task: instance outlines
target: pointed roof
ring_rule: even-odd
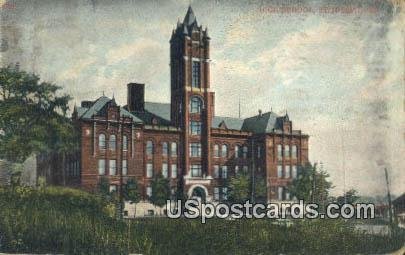
[[[184,25],[189,26],[190,26],[195,23],[197,24],[196,16],[195,15],[191,7],[191,5],[190,5],[187,12],[183,22]]]

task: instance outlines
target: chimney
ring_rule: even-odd
[[[145,104],[144,97],[144,90],[145,84],[134,83],[130,83],[126,86],[128,87],[127,102],[127,107],[129,111],[144,111],[144,102]]]
[[[259,115],[257,116],[262,117],[262,110],[260,108],[258,111]]]

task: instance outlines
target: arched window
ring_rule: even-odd
[[[228,149],[227,145],[223,144],[221,150],[221,156],[223,157],[227,157],[228,153]]]
[[[153,152],[153,142],[151,141],[147,141],[146,148],[146,153],[148,156],[152,156]]]
[[[172,157],[176,157],[178,153],[177,150],[177,144],[176,142],[172,142],[171,145],[171,155]]]
[[[99,137],[99,142],[98,140],[99,144],[99,149],[104,150],[106,149],[106,139],[105,134],[100,134]]]
[[[219,157],[220,155],[219,149],[219,145],[215,144],[214,147],[214,157]]]
[[[111,150],[115,150],[116,148],[116,137],[115,135],[111,135],[109,139],[109,149]]]
[[[202,100],[198,97],[196,96],[192,96],[194,97],[191,97],[190,102],[190,113],[200,113],[202,108],[203,102],[202,104]]]
[[[168,154],[168,143],[167,142],[163,142],[162,145],[162,154],[163,156],[167,156]]]
[[[127,137],[125,134],[123,137],[123,142],[122,140],[123,144],[123,149],[124,151],[128,150],[128,142]]]

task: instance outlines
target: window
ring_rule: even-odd
[[[218,187],[214,187],[214,200],[217,200],[218,202],[219,198],[219,188]]]
[[[227,166],[222,166],[222,177],[223,179],[227,179],[228,173],[228,171]]]
[[[168,165],[167,163],[163,163],[162,166],[162,176],[165,178],[169,177],[168,176]]]
[[[172,157],[176,157],[177,155],[177,144],[176,142],[172,142],[171,145],[171,155]]]
[[[167,142],[163,142],[162,147],[162,154],[163,156],[167,156],[168,154],[168,146]]]
[[[202,109],[202,105],[203,105],[202,101],[199,97],[195,96],[193,96],[192,98],[191,96],[190,105],[190,113],[200,113]]]
[[[123,144],[123,150],[126,151],[128,150],[128,144],[127,137],[125,134],[123,137],[123,142],[122,140]]]
[[[282,176],[282,165],[278,165],[277,168],[277,177],[282,178],[283,174]]]
[[[247,158],[248,150],[247,146],[243,146],[243,158],[246,159]]]
[[[128,171],[127,164],[127,160],[123,160],[122,163],[122,175],[127,175]]]
[[[214,178],[219,178],[219,165],[214,165]]]
[[[152,187],[148,186],[146,189],[147,198],[148,196],[150,198],[152,195]],[[153,212],[153,210],[151,211]],[[153,215],[153,213],[151,214]]]
[[[243,166],[243,171],[244,173],[248,173],[248,166]]]
[[[223,200],[227,200],[228,196],[227,195],[228,191],[227,187],[223,187],[222,190],[222,196]]]
[[[146,148],[146,153],[148,156],[152,156],[153,152],[153,142],[151,141],[147,141]]]
[[[228,154],[228,149],[227,145],[224,144],[223,146],[222,144],[221,153],[222,151],[221,156],[225,158],[226,158]]]
[[[283,200],[283,187],[278,187],[278,200]]]
[[[236,176],[239,172],[239,166],[235,166],[235,174]]]
[[[151,163],[147,163],[146,166],[146,177],[148,178],[152,178],[153,176],[153,164]]]
[[[105,160],[103,159],[99,159],[98,162],[98,174],[101,175],[105,175]]]
[[[277,145],[277,157],[278,159],[282,159],[282,145],[278,144],[280,145]]]
[[[99,137],[99,142],[98,140],[99,144],[99,149],[101,150],[105,150],[106,148],[106,138],[104,134],[100,134]]]
[[[191,176],[194,177],[201,177],[202,175],[201,169],[201,165],[200,165],[195,164],[191,165]]]
[[[262,147],[260,146],[258,146],[257,149],[257,158],[261,158],[261,151]]]
[[[291,152],[292,158],[297,158],[298,156],[297,146],[295,145],[293,145],[292,148],[292,154]]]
[[[109,188],[110,193],[116,192],[117,190],[117,185],[110,185]]]
[[[112,175],[116,175],[116,160],[109,160],[109,174]]]
[[[190,157],[200,157],[201,155],[201,144],[199,143],[190,143],[189,146]]]
[[[290,200],[290,194],[287,190],[285,193],[285,200]]]
[[[111,150],[115,150],[116,148],[116,137],[115,135],[111,135],[109,141],[109,149]]]
[[[219,149],[219,145],[215,144],[214,147],[214,157],[219,157],[220,155]]]
[[[297,167],[298,166],[294,165],[292,167],[292,178],[295,179],[297,178]]]
[[[291,166],[287,165],[285,167],[285,178],[290,178],[291,174],[290,176],[290,167]]]
[[[200,62],[194,61],[192,63],[192,87],[195,88],[200,88]]]
[[[235,158],[239,158],[240,154],[239,156],[240,151],[240,147],[241,146],[237,145],[235,147]]]
[[[201,135],[201,129],[202,125],[201,122],[197,121],[190,121],[190,134],[195,135]]]
[[[285,153],[285,157],[290,157],[290,149],[289,145],[285,145],[285,149],[284,147]]]
[[[173,178],[177,178],[177,164],[172,164],[171,167],[171,177]]]

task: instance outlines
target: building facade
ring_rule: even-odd
[[[117,189],[129,178],[136,178],[145,198],[152,194],[151,181],[158,174],[170,179],[170,184],[174,193],[179,187],[186,196],[201,196],[208,200],[222,200],[227,198],[227,189],[224,181],[239,172],[255,173],[255,178],[265,178],[267,185],[267,198],[274,200],[289,200],[290,196],[286,189],[286,185],[297,176],[297,169],[308,162],[308,135],[293,129],[292,122],[287,114],[280,116],[273,112],[263,113],[259,111],[258,115],[243,119],[239,118],[223,117],[215,115],[215,93],[211,90],[210,77],[210,39],[207,30],[198,25],[196,18],[190,6],[182,24],[178,23],[171,36],[170,43],[171,96],[170,104],[145,102],[145,84],[131,83],[127,85],[128,97],[126,106],[118,106],[114,99],[103,96],[94,101],[83,101],[80,107],[76,107],[72,117],[81,133],[81,141],[79,161],[79,171],[74,171],[76,184],[87,190],[94,190],[103,175],[109,179],[111,191]]]

